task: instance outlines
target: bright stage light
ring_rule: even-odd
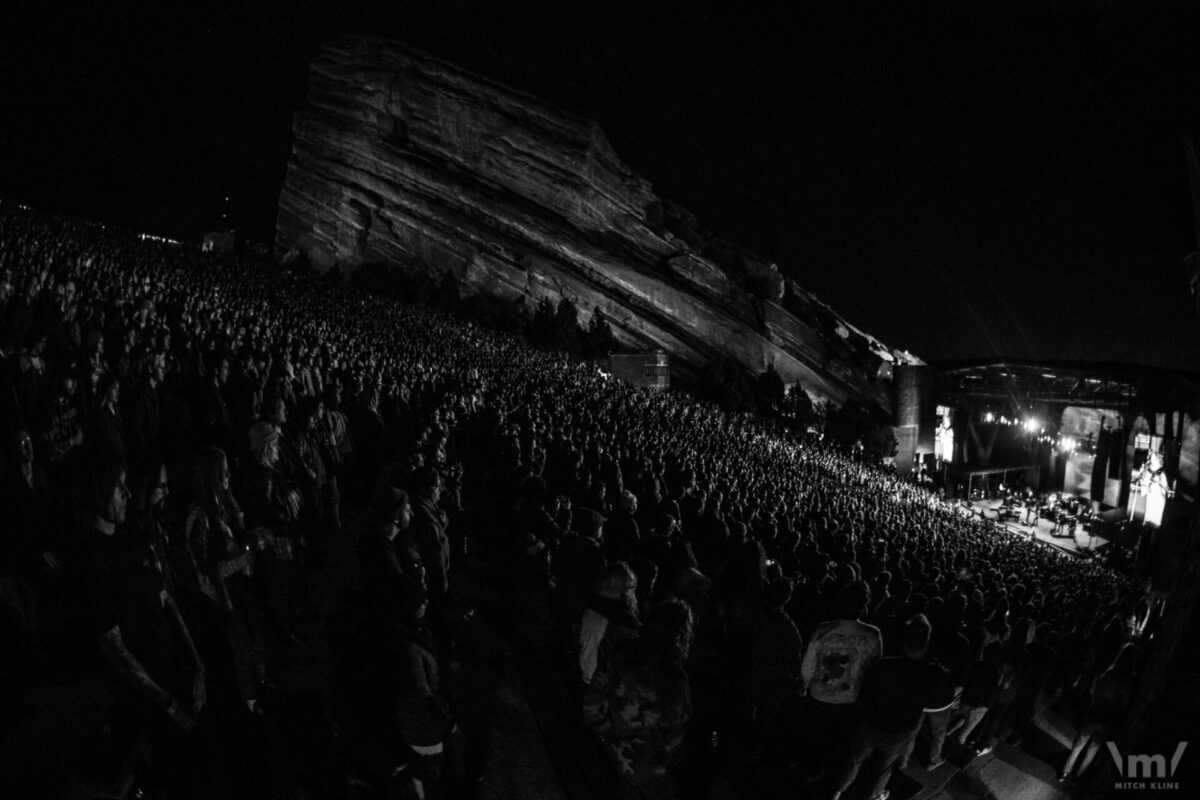
[[[1075,439],[1071,437],[1063,437],[1060,447],[1063,451],[1069,453],[1074,451],[1077,447],[1077,443]]]
[[[1024,425],[1025,430],[1031,433],[1037,430],[1040,426],[1039,422],[1033,418],[1029,418],[1025,420]]]
[[[993,413],[989,411],[985,416],[985,422],[989,423],[993,422],[995,418]]]

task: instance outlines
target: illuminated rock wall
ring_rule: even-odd
[[[622,163],[596,124],[391,41],[350,37],[325,47],[311,67],[307,104],[294,121],[294,146],[280,198],[276,245],[280,254],[301,251],[321,270],[336,264],[349,272],[362,264],[383,263],[440,274],[451,270],[465,295],[483,295],[508,314],[528,317],[541,298],[571,298],[585,319],[601,308],[624,347],[667,350],[680,377],[694,378],[705,363],[728,355],[756,373],[773,364],[786,383],[799,382],[813,395],[841,403],[853,398],[888,409],[891,394],[880,374],[882,345],[855,329],[764,260],[699,228],[693,215],[654,194],[651,184]]]

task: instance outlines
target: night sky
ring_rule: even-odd
[[[1181,134],[1200,129],[1199,4],[1180,2],[796,2],[735,11],[716,3],[520,3],[373,3],[303,3],[283,17],[258,9],[175,8],[5,3],[0,19],[0,194],[33,204],[193,240],[217,222],[226,195],[235,218],[252,237],[272,242],[276,202],[289,150],[292,113],[303,104],[307,66],[323,39],[344,31],[388,35],[599,122],[621,157],[669,198],[698,214],[703,226],[770,259],[866,332],[928,360],[996,356],[1111,361],[1200,369],[1200,332],[1180,258],[1194,247]]]

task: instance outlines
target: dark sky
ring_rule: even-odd
[[[225,195],[245,229],[268,242],[289,147],[292,113],[303,103],[306,67],[323,39],[344,31],[390,35],[599,122],[620,155],[667,197],[696,212],[705,228],[768,257],[865,331],[929,360],[994,356],[1115,361],[1200,369],[1200,332],[1179,257],[1192,249],[1189,196],[1180,134],[1200,129],[1199,3],[1174,2],[797,2],[732,11],[727,3],[560,3],[358,2],[303,3],[281,18],[262,10],[82,4],[5,3],[0,17],[0,192],[43,206],[193,239],[216,221]]]

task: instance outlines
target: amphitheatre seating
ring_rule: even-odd
[[[839,592],[861,581],[870,591],[866,620],[882,629],[885,654],[895,651],[903,622],[919,612],[931,618],[935,642],[960,634],[969,647],[968,670],[990,640],[1004,641],[1020,680],[1048,694],[1088,685],[1130,636],[1142,589],[1134,578],[1032,544],[991,521],[965,517],[939,498],[832,447],[799,437],[776,421],[731,414],[682,393],[653,394],[605,378],[593,365],[531,348],[517,336],[230,255],[201,253],[93,224],[18,210],[4,203],[0,215],[0,398],[4,411],[3,514],[16,528],[1,551],[7,665],[16,677],[2,703],[17,709],[35,692],[87,678],[124,686],[81,632],[79,542],[90,534],[96,470],[119,456],[134,490],[130,527],[160,524],[170,556],[189,555],[184,525],[198,454],[215,445],[226,451],[238,504],[288,548],[254,556],[266,564],[252,575],[264,636],[266,676],[287,675],[314,637],[332,650],[328,681],[353,673],[371,697],[370,651],[354,671],[345,627],[374,642],[354,540],[372,534],[381,486],[405,489],[414,512],[413,535],[423,581],[447,558],[452,587],[466,582],[496,601],[479,613],[503,635],[520,638],[533,629],[560,658],[558,681],[573,686],[580,603],[589,603],[598,566],[621,559],[658,579],[637,593],[634,611],[644,618],[669,597],[685,600],[694,619],[687,734],[660,758],[696,767],[717,748],[751,772],[777,770],[752,748],[728,743],[765,734],[748,721],[755,682],[798,667],[800,651],[779,652],[760,611],[778,577],[793,582],[784,609],[804,644],[837,609]],[[460,708],[488,706],[453,684],[451,647],[471,648],[457,637],[468,593],[421,586],[435,613],[428,621],[446,681],[434,694]],[[236,787],[247,767],[229,744],[240,713],[236,681],[217,686],[214,666],[208,670],[214,760],[225,760]],[[257,496],[252,425],[262,441],[282,421],[280,480],[293,506]],[[284,784],[318,780],[286,753],[297,732],[281,736],[264,723],[253,751]],[[188,608],[185,564],[174,587],[202,654],[223,652],[210,607]],[[146,464],[162,463],[170,477],[169,514],[148,511],[147,488],[132,485]],[[585,540],[618,527],[638,532],[621,546]],[[419,495],[431,469],[442,491],[425,509]],[[317,678],[305,702],[339,694]],[[444,553],[426,547],[436,531],[448,536]],[[464,712],[467,728],[487,725],[486,714]],[[269,718],[283,714],[278,698],[260,703]],[[709,769],[689,769],[690,780],[716,780]]]

